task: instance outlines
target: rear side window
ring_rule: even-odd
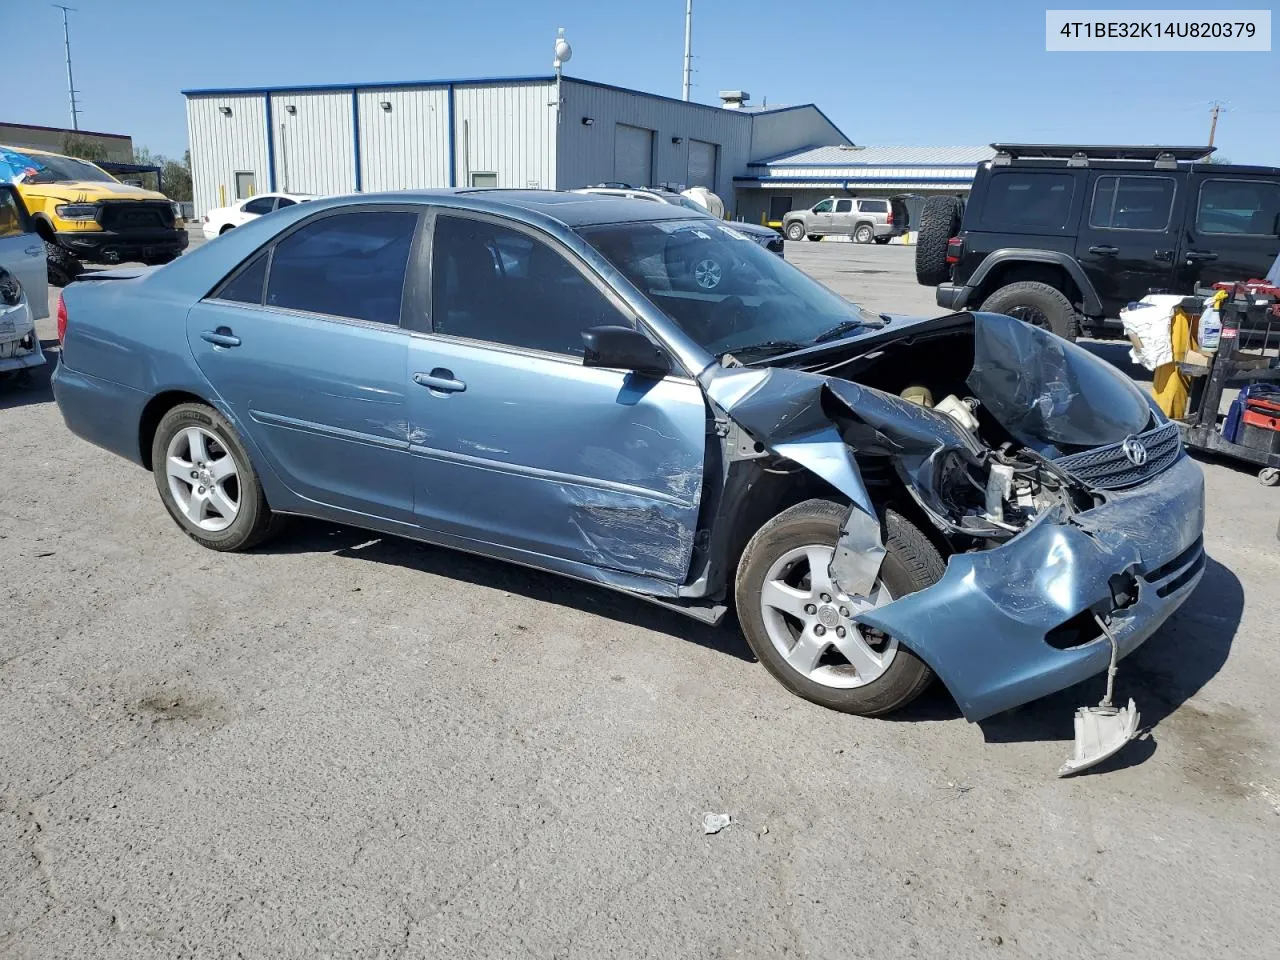
[[[0,237],[7,237],[22,234],[24,230],[24,218],[13,193],[8,189],[0,191]]]
[[[1213,179],[1204,181],[1200,189],[1196,220],[1196,231],[1202,234],[1228,234],[1262,236],[1275,236],[1280,233],[1280,182]]]
[[[1066,228],[1072,205],[1075,177],[1069,174],[1016,170],[996,174],[991,177],[981,217],[983,227],[994,230],[1007,229],[1023,229],[1044,232],[1058,232]]]
[[[275,201],[275,197],[264,197],[260,198],[256,198],[244,204],[243,211],[250,214],[263,215],[270,212],[274,209]]]
[[[260,305],[262,301],[267,269],[267,254],[264,250],[230,279],[214,296],[218,299]]]
[[[870,213],[885,213],[889,212],[889,205],[887,201],[883,200],[861,200],[859,204],[861,212]]]
[[[1094,228],[1151,231],[1165,231],[1169,225],[1176,184],[1172,178],[1127,176],[1101,176],[1096,180],[1093,200],[1090,210],[1089,225]]]
[[[388,324],[398,326],[407,265],[418,214],[399,211],[364,211],[321,217],[283,238],[275,246],[266,287],[266,305]]]

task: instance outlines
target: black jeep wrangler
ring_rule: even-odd
[[[937,304],[950,310],[975,309],[1004,313],[1047,328],[1070,340],[1084,331],[1095,336],[1118,328],[1118,311],[1152,291],[1191,295],[1197,286],[1265,276],[1280,253],[1280,169],[1205,163],[1213,147],[1146,147],[992,144],[996,157],[978,167],[967,204],[952,197],[931,197],[923,206],[916,255],[917,282],[937,288]]]

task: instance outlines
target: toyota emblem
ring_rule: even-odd
[[[1121,446],[1122,451],[1128,460],[1135,466],[1143,466],[1146,462],[1148,458],[1148,451],[1144,444],[1137,438],[1133,436],[1129,436],[1123,442]]]

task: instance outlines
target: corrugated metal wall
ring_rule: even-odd
[[[682,184],[688,180],[689,141],[695,138],[720,147],[715,190],[731,212],[733,204],[732,176],[744,172],[750,157],[752,118],[747,114],[704,105],[681,102],[566,80],[563,84],[564,104],[559,134],[559,159],[556,187],[570,189],[615,179],[614,165],[616,124],[622,123],[655,131],[653,178],[657,183]],[[583,125],[583,117],[591,117],[592,125]]]
[[[193,96],[187,101],[188,132],[191,155],[195,214],[199,216],[209,209],[235,201],[235,172],[249,171],[254,174],[258,192],[269,190],[269,166],[267,142],[265,98],[261,95],[215,96]],[[230,116],[220,112],[223,106],[231,109]]]
[[[845,144],[849,143],[848,139],[813,106],[795,108],[755,114],[752,131],[751,160],[764,160],[810,147]]]
[[[557,149],[555,125],[554,85],[544,83],[455,85],[455,139],[457,154],[457,186],[470,186],[472,173],[496,173],[498,188],[554,188],[556,184],[556,161]]]
[[[271,96],[277,190],[288,192],[328,195],[349,193],[356,190],[355,153],[353,130],[353,102],[352,91],[275,93]],[[289,113],[290,105],[297,110]]]
[[[439,188],[449,186],[448,90],[446,86],[411,88],[361,88],[358,94],[360,125],[360,153],[363,191]],[[384,102],[392,105],[389,111],[382,108]]]

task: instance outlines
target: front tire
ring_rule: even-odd
[[[840,712],[870,716],[891,712],[914,700],[930,684],[934,673],[914,653],[891,638],[855,623],[858,613],[937,583],[945,569],[939,553],[916,527],[894,511],[887,511],[882,521],[882,537],[886,550],[879,577],[870,597],[850,597],[835,593],[826,571],[848,508],[828,500],[809,500],[790,508],[766,523],[748,543],[738,568],[735,590],[738,617],[749,645],[763,665],[790,691],[812,702]]]
[[[45,240],[44,244],[47,264],[47,279],[52,286],[65,287],[83,272],[82,264],[71,252],[53,242]]]
[[[984,301],[980,310],[986,312],[1001,313],[1048,330],[1067,340],[1075,341],[1080,334],[1080,318],[1073,305],[1064,294],[1048,284],[1035,281],[1021,281],[999,288]]]
[[[786,227],[786,235],[789,240],[796,241],[800,241],[805,239],[805,229],[803,223],[799,222],[793,222]]]
[[[283,522],[272,513],[248,455],[230,422],[212,408],[200,403],[184,403],[169,410],[159,422],[151,447],[153,475],[162,501],[175,522],[195,541],[210,549],[221,551],[247,550],[276,533]]]

